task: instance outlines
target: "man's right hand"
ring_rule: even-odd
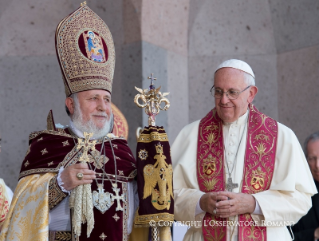
[[[79,164],[75,164],[68,167],[63,170],[61,174],[61,179],[64,184],[63,185],[64,189],[68,190],[69,191],[80,185],[87,184],[91,184],[96,177],[94,171],[89,169],[87,164],[85,163],[81,163]],[[83,177],[80,181],[77,177],[78,172],[83,174]]]
[[[202,210],[207,212],[211,214],[214,214],[214,210],[216,209],[216,204],[218,201],[227,200],[229,199],[227,197],[223,195],[219,195],[219,193],[217,192],[211,192],[203,195],[202,196],[200,199],[200,207]]]

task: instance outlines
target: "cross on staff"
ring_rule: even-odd
[[[95,140],[91,142],[90,143],[90,139],[93,135],[93,133],[90,133],[84,132],[84,135],[85,139],[83,140],[82,138],[78,138],[77,150],[81,150],[79,149],[83,148],[83,152],[79,160],[81,162],[87,162],[89,161],[88,152],[90,150],[94,151],[95,149],[96,140]]]
[[[150,74],[152,75],[147,78],[150,79],[151,79],[151,85],[153,85],[153,81],[156,81],[158,79],[153,77],[153,73]]]
[[[113,188],[112,188],[115,193],[115,194],[116,195],[112,194],[112,201],[116,200],[117,202],[116,212],[117,211],[123,211],[123,207],[121,206],[120,201],[121,199],[123,202],[127,202],[125,200],[124,194],[119,195],[120,188],[117,188],[117,186],[113,186]]]

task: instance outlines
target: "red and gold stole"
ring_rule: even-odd
[[[269,189],[274,171],[275,161],[278,126],[276,121],[260,112],[251,103],[248,121],[248,129],[241,193],[253,194]],[[199,127],[197,153],[197,178],[201,192],[213,192],[225,190],[226,183],[224,172],[224,151],[222,126],[222,122],[214,107],[200,122]],[[266,235],[266,227],[255,226],[251,225],[253,220],[250,214],[239,215],[238,239],[241,241],[247,241],[256,240],[263,241],[267,240]],[[226,241],[226,225],[217,225],[217,223],[222,224],[221,221],[227,221],[227,219],[220,218],[206,212],[203,222],[203,235],[205,240]]]

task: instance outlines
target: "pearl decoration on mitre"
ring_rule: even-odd
[[[226,67],[237,69],[246,72],[246,73],[251,75],[254,79],[255,77],[254,73],[251,67],[245,62],[240,60],[234,59],[230,59],[225,61],[218,66],[215,72],[216,73],[219,69],[224,68],[228,68]]]

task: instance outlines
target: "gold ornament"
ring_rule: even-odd
[[[162,210],[165,209],[169,210],[171,202],[171,196],[173,200],[172,177],[173,171],[171,163],[169,166],[165,161],[166,157],[163,153],[163,146],[159,144],[155,146],[157,154],[153,157],[158,161],[153,165],[149,164],[144,167],[143,172],[144,177],[145,181],[144,188],[143,199],[145,199],[149,196],[152,195],[151,201],[153,206],[158,210]],[[158,190],[154,188],[158,185]]]
[[[77,150],[79,150],[82,148],[83,148],[83,152],[79,160],[81,162],[89,162],[90,160],[88,155],[88,151],[90,150],[94,151],[95,149],[95,145],[97,141],[95,140],[90,142],[90,139],[93,135],[93,133],[88,133],[84,132],[84,141],[82,138],[78,138]]]
[[[170,93],[168,92],[162,94],[160,91],[161,87],[161,86],[156,89],[153,83],[153,81],[157,78],[153,78],[153,74],[150,75],[152,76],[147,78],[151,80],[151,84],[149,88],[150,89],[143,89],[145,90],[135,87],[135,89],[141,94],[137,94],[134,99],[134,103],[139,107],[141,108],[145,108],[145,113],[149,116],[148,121],[149,126],[155,126],[155,119],[156,115],[161,111],[159,110],[165,110],[165,111],[170,107],[170,103],[168,99],[165,97]],[[165,107],[161,107],[161,102],[165,103]],[[141,99],[143,103],[139,103],[139,99]]]

